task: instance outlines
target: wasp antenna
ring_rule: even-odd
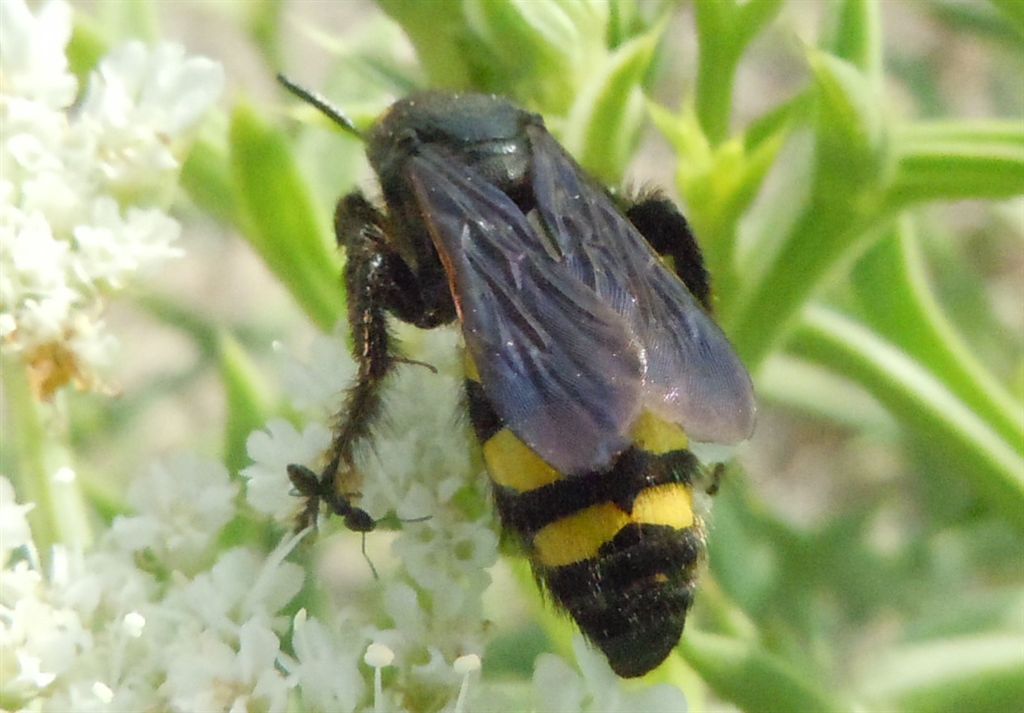
[[[352,120],[320,94],[301,86],[294,82],[282,73],[278,73],[277,78],[280,84],[297,97],[316,108],[350,134],[365,142],[365,136],[355,125]]]

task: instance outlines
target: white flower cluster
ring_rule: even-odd
[[[312,581],[299,565],[286,560],[302,537],[288,535],[269,554],[261,548],[266,529],[244,530],[255,526],[252,509],[289,527],[299,505],[284,472],[288,462],[315,463],[330,441],[326,426],[311,426],[302,434],[281,420],[250,436],[249,451],[255,462],[246,471],[248,508],[239,509],[238,487],[221,464],[183,455],[157,464],[133,483],[126,499],[134,515],[119,517],[87,553],[55,551],[48,571],[41,566],[24,516],[29,507],[17,504],[10,483],[0,478],[0,698],[16,709],[94,711],[156,710],[237,712],[303,710],[328,712],[427,710],[617,710],[684,711],[686,701],[669,685],[627,694],[601,655],[575,642],[581,674],[551,654],[538,660],[532,689],[467,685],[477,678],[489,628],[481,600],[499,549],[482,476],[472,458],[464,423],[459,423],[461,378],[452,331],[406,334],[411,354],[438,367],[438,375],[418,366],[405,366],[391,385],[387,423],[362,465],[365,480],[359,505],[378,517],[392,511],[407,519],[430,515],[427,521],[403,524],[400,533],[371,532],[374,545],[390,540],[393,557],[374,551],[382,579],[374,580],[359,553],[359,537],[340,528],[339,538],[329,538],[327,524],[314,551],[325,554]],[[351,364],[342,339],[321,338],[310,366],[292,364],[289,382],[298,385],[336,368],[318,399],[326,414],[333,408]],[[315,407],[314,390],[299,390],[298,397]]]
[[[102,60],[81,97],[64,53],[71,34],[71,9],[65,2],[48,2],[34,16],[23,0],[0,1],[0,319],[0,342],[4,351],[16,353],[31,367],[36,392],[45,398],[70,381],[86,388],[96,383],[95,373],[110,357],[113,341],[102,326],[103,294],[119,289],[174,255],[180,227],[163,209],[176,180],[186,136],[222,92],[223,68],[210,60],[185,56],[183,48],[165,43],[150,50],[140,43],[127,43]]]
[[[472,457],[471,436],[463,414],[463,376],[457,332],[443,329],[426,332],[404,327],[398,332],[407,354],[436,368],[436,374],[416,364],[404,365],[387,385],[387,414],[359,465],[363,479],[357,505],[378,518],[392,512],[407,520],[430,516],[426,521],[404,524],[391,540],[392,559],[375,551],[382,579],[374,582],[368,565],[358,556],[359,537],[340,528],[350,556],[340,563],[324,562],[319,580],[345,598],[329,607],[342,613],[333,633],[311,616],[295,622],[295,636],[314,641],[319,654],[291,673],[305,672],[300,688],[307,709],[348,711],[370,689],[370,681],[360,676],[357,654],[369,644],[365,662],[375,668],[375,685],[380,687],[380,667],[390,667],[390,683],[375,695],[377,710],[437,710],[445,700],[444,710],[550,710],[683,712],[687,703],[678,689],[667,685],[627,693],[603,657],[577,638],[574,647],[582,676],[554,654],[538,659],[532,691],[492,690],[485,681],[466,694],[466,677],[478,667],[491,628],[482,601],[499,548],[485,472]],[[246,494],[251,507],[287,526],[293,522],[299,506],[284,470],[289,462],[316,464],[330,443],[330,432],[324,424],[337,408],[355,370],[343,337],[315,339],[308,363],[290,362],[283,379],[297,407],[320,416],[302,431],[280,419],[250,437],[247,450],[254,463],[241,473],[248,479]],[[389,536],[378,530],[368,536],[377,542]],[[296,637],[295,652],[313,648],[308,642],[301,650]],[[313,673],[313,666],[330,666],[320,672]],[[346,699],[342,691],[358,691]],[[340,527],[339,517],[329,526]]]
[[[245,547],[217,551],[218,537],[235,514],[237,488],[222,465],[192,457],[179,457],[154,467],[136,483],[127,499],[137,514],[119,518],[88,553],[74,553],[58,547],[46,572],[39,562],[24,515],[29,508],[17,504],[8,480],[0,478],[0,502],[2,578],[0,588],[0,698],[15,709],[78,711],[177,710],[184,711],[283,710],[294,681],[278,669],[281,636],[289,627],[289,619],[279,614],[302,586],[301,568],[283,560],[295,542],[293,537],[267,556]]]
[[[382,579],[374,582],[368,565],[357,554],[341,564],[324,561],[324,581],[339,580],[342,589],[355,580],[375,591],[369,606],[346,608],[347,621],[360,634],[343,645],[359,652],[372,642],[386,646],[394,656],[391,683],[384,692],[388,709],[398,709],[402,700],[447,700],[456,695],[463,677],[452,666],[460,656],[482,653],[486,625],[481,598],[491,579],[486,570],[496,562],[498,541],[488,507],[472,519],[456,505],[457,495],[481,504],[486,496],[486,477],[474,469],[466,424],[460,422],[462,375],[454,331],[422,332],[410,329],[402,332],[407,351],[438,369],[437,375],[419,365],[404,365],[387,385],[387,414],[360,464],[363,480],[358,506],[378,518],[392,512],[404,520],[430,516],[426,521],[405,524],[398,533],[373,532],[371,540],[391,540],[391,550],[398,560],[381,569]],[[255,463],[244,470],[250,506],[290,526],[300,504],[291,492],[285,469],[289,462],[316,464],[330,443],[330,433],[322,423],[340,405],[340,398],[355,369],[342,338],[320,338],[314,343],[309,364],[292,363],[284,380],[297,404],[319,413],[320,420],[301,432],[285,421],[275,420],[249,439],[249,454]],[[345,678],[357,676],[358,658],[351,657]],[[345,532],[347,543],[359,547],[359,537]]]

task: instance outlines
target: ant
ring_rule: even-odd
[[[375,579],[379,579],[378,573],[366,550],[366,533],[374,531],[381,522],[396,521],[400,523],[413,523],[427,521],[431,516],[407,519],[397,518],[393,513],[377,519],[373,518],[367,511],[352,504],[352,498],[359,497],[361,493],[339,493],[333,486],[333,480],[324,480],[307,467],[299,464],[289,464],[287,468],[288,475],[295,489],[295,494],[307,498],[301,519],[315,525],[321,501],[326,503],[333,513],[341,517],[346,528],[352,531],[362,533],[361,551]]]

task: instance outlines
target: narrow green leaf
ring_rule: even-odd
[[[758,34],[773,20],[783,7],[783,0],[749,0],[735,6],[735,42],[740,53],[742,53]]]
[[[894,179],[885,199],[889,205],[898,208],[915,203],[934,200],[999,199],[1024,195],[1024,129],[1019,122],[1000,122],[996,121],[927,123],[907,126],[895,133],[896,166]]]
[[[262,52],[268,66],[277,67],[281,65],[279,30],[286,24],[281,22],[284,5],[283,0],[249,0],[243,5],[247,15],[249,31],[256,45]]]
[[[1003,16],[1016,31],[1018,38],[1024,37],[1024,4],[1018,0],[988,0],[992,5],[996,7]]]
[[[771,261],[758,278],[749,280],[744,293],[737,298],[735,312],[723,314],[736,347],[748,365],[754,370],[793,323],[796,313],[830,274],[866,242],[876,237],[872,230],[891,217],[879,206],[889,174],[888,143],[876,95],[867,79],[852,65],[822,52],[812,51],[810,55],[818,99],[814,173],[810,202],[772,256],[763,258]]]
[[[416,49],[416,54],[433,87],[466,88],[475,85],[472,79],[474,72],[471,65],[472,57],[468,55],[464,36],[460,39],[463,22],[461,4],[453,2],[438,3],[403,0],[376,0],[377,5],[401,26]]]
[[[221,333],[217,341],[219,369],[225,390],[227,413],[225,432],[225,463],[233,477],[248,463],[246,443],[250,434],[265,423],[271,412],[272,399],[262,378],[240,344],[228,334]]]
[[[864,677],[867,696],[876,703],[876,709],[890,709],[916,713],[958,713],[965,710],[974,713],[998,713],[1017,709],[1024,698],[1024,635],[1005,633],[993,633],[949,639],[903,647],[883,653]]]
[[[581,90],[570,112],[562,137],[565,145],[588,170],[607,183],[614,184],[619,183],[627,163],[633,152],[645,113],[645,103],[640,86],[642,77],[647,72],[665,25],[659,23],[646,33],[621,46],[611,54],[604,66],[595,72]]]
[[[70,445],[54,434],[67,433],[51,422],[57,417],[52,404],[42,403],[32,389],[27,366],[13,357],[5,354],[0,366],[0,378],[4,393],[4,448],[15,460],[10,475],[19,502],[34,504],[27,516],[35,546],[45,565],[50,563],[53,544],[64,544],[72,551],[82,551],[93,541],[89,509],[84,500],[79,477],[63,478],[58,476],[62,469],[69,469],[73,476],[76,463]]]
[[[141,39],[151,43],[160,37],[159,22],[155,3],[151,0],[134,0],[127,2],[120,0],[102,0],[96,4],[95,12],[108,37],[115,42],[130,39]]]
[[[340,280],[340,260],[332,245],[329,230],[317,213],[311,192],[299,172],[284,135],[266,124],[247,104],[239,102],[232,117],[230,131],[230,163],[240,220],[245,236],[314,322],[325,331],[331,329],[344,313],[345,299]]]
[[[1024,456],[1024,405],[1014,399],[973,355],[941,310],[930,289],[917,242],[907,219],[899,223],[897,230],[888,235],[861,259],[851,275],[862,309],[873,328],[929,370],[1005,439]]]
[[[788,409],[844,426],[858,433],[891,434],[896,433],[896,423],[890,414],[872,397],[856,384],[824,367],[783,353],[776,353],[766,361],[758,376],[757,389],[760,404],[774,403]]]
[[[194,143],[183,165],[180,180],[182,186],[194,202],[206,212],[222,222],[233,222],[237,220],[234,192],[228,157],[225,148],[209,140],[201,139]]]
[[[733,0],[703,0],[694,4],[699,51],[696,93],[696,110],[702,128],[713,146],[729,136],[732,107],[732,98],[736,69],[746,47],[779,11],[782,6],[781,0],[755,0],[739,5]]]
[[[805,91],[768,111],[750,124],[744,134],[745,147],[749,151],[755,149],[760,143],[777,135],[783,128],[801,124],[813,116],[813,108],[816,97],[813,92]]]
[[[841,194],[847,188],[861,189],[861,184],[880,181],[888,161],[888,145],[878,89],[867,75],[848,62],[823,52],[813,51],[808,55],[819,98],[817,125],[818,180],[824,183],[820,192],[836,191],[841,200],[849,200]]]
[[[683,637],[678,650],[717,694],[748,713],[777,713],[781,711],[812,711],[824,713],[852,710],[848,704],[834,698],[827,692],[818,688],[783,660],[776,658],[754,643],[715,635],[690,629]]]
[[[831,44],[833,54],[857,67],[877,86],[881,83],[883,68],[881,29],[878,0],[844,0],[836,8],[836,19]]]
[[[962,478],[988,506],[1024,532],[1024,460],[1015,450],[929,372],[899,349],[863,326],[831,310],[813,306],[805,311],[801,325],[791,338],[791,349],[798,355],[821,364],[858,382],[890,410],[900,423],[916,432],[936,449],[957,464]]]
[[[963,2],[959,0],[932,0],[921,4],[922,8],[941,29],[941,31],[967,38],[973,35],[985,42],[997,45],[1013,54],[1020,55],[1020,49],[1024,40],[1024,4],[1017,0],[989,0],[988,5],[978,2]]]

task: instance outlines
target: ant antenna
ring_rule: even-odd
[[[294,82],[282,73],[278,73],[277,78],[280,84],[295,96],[314,107],[341,127],[346,132],[365,142],[365,135],[355,125],[352,120],[320,94],[301,86]]]
[[[430,514],[422,517],[411,517],[407,518],[388,515],[375,519],[365,510],[351,504],[347,499],[354,494],[349,494],[344,502],[348,504],[348,512],[344,515],[345,527],[362,535],[362,542],[359,549],[362,553],[362,558],[366,559],[375,580],[380,579],[373,561],[367,553],[367,533],[375,531],[379,523],[386,520],[390,522],[401,522],[403,526],[411,522],[424,522],[430,518]]]
[[[415,366],[419,366],[427,369],[433,374],[438,374],[438,369],[430,363],[423,361],[408,358],[399,356],[394,359],[397,363]]]
[[[359,497],[360,493],[337,493],[333,491],[333,481],[323,479],[304,465],[290,463],[287,467],[288,475],[294,487],[294,493],[307,499],[300,522],[310,521],[315,526],[317,513],[322,502],[327,504],[332,512],[341,517],[347,530],[361,533],[361,552],[368,565],[375,580],[380,577],[366,550],[366,534],[375,530],[380,523],[417,523],[432,519],[430,515],[407,519],[399,518],[392,512],[380,518],[374,518],[365,510],[352,504],[352,498]]]

